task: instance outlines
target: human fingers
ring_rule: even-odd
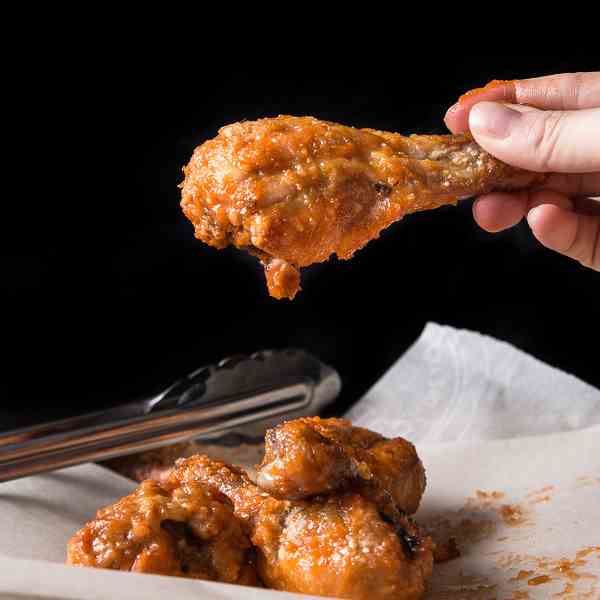
[[[524,191],[511,193],[505,192],[496,192],[483,195],[477,198],[473,204],[472,208],[474,219],[481,228],[489,232],[494,233],[507,229],[519,223],[527,213],[528,193]]]
[[[519,223],[533,207],[542,202],[547,203],[553,203],[565,209],[573,209],[573,203],[567,196],[553,191],[535,192],[528,190],[524,190],[517,192],[495,192],[483,195],[476,199],[473,205],[473,214],[476,221],[484,230],[494,233],[507,229]]]
[[[516,102],[515,81],[508,81],[494,80],[483,87],[472,90],[461,96],[457,102],[449,108],[444,117],[445,124],[452,133],[459,133],[468,131],[469,127],[469,113],[472,107],[479,102],[483,101]]]
[[[469,115],[469,127],[476,141],[488,152],[508,164],[533,171],[545,172],[586,173],[600,171],[600,109],[586,109],[578,111],[569,111],[519,110],[519,107],[486,101],[475,104]]]
[[[483,101],[492,101],[531,106],[546,110],[576,110],[600,107],[600,72],[589,73],[570,73],[519,80],[509,81],[492,81],[484,87],[472,90],[461,96],[458,102],[448,109],[444,119],[449,129],[454,133],[459,133],[468,130],[469,113],[474,105]]]
[[[538,189],[546,189],[556,191],[571,197],[588,196],[600,196],[600,173],[551,173]]]
[[[600,272],[600,216],[585,215],[562,207],[555,204],[547,204],[542,202],[530,210],[527,216],[528,223],[535,237],[546,247],[576,260],[582,264]]]
[[[579,110],[600,107],[600,71],[584,73],[570,73],[546,76],[515,81],[515,98],[514,103],[527,105],[546,110]]]

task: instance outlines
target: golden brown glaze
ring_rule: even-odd
[[[233,124],[221,129],[218,136],[196,148],[189,163],[184,169],[185,178],[182,185],[182,210],[194,225],[196,237],[218,249],[230,244],[246,249],[260,259],[265,267],[269,292],[276,298],[293,298],[299,288],[299,268],[325,260],[334,253],[346,260],[392,223],[409,213],[455,203],[460,198],[499,189],[514,189],[526,187],[539,180],[541,176],[511,167],[495,159],[476,144],[469,134],[438,136],[409,136],[366,129],[357,129],[308,117],[281,116]]]
[[[266,437],[265,456],[258,470],[257,483],[262,489],[279,498],[299,499],[351,487],[376,503],[380,510],[388,514],[395,508],[410,515],[416,511],[425,488],[425,471],[413,445],[402,438],[389,439],[367,429],[352,426],[351,422],[343,419],[321,419],[317,417],[309,417],[286,422],[267,432]]]
[[[472,89],[461,95],[459,99],[459,103],[464,103],[483,93],[496,88],[504,88],[512,87],[514,88],[515,84],[515,80],[492,80],[482,87]]]
[[[176,576],[250,585],[257,585],[251,545],[239,521],[234,515],[230,502],[217,491],[190,479],[188,470],[174,470],[163,485],[149,480],[142,483],[133,493],[114,504],[98,511],[96,518],[88,523],[70,539],[67,550],[67,564]]]
[[[242,470],[201,456],[178,461],[178,470],[188,470],[187,480],[195,479],[200,483],[217,489],[233,503],[235,514],[245,525],[257,550],[257,567],[261,580],[269,587],[288,591],[361,600],[417,600],[422,597],[433,563],[431,539],[422,536],[416,525],[404,517],[393,521],[382,517],[374,503],[355,492],[342,492],[313,498],[307,501],[289,501],[275,499],[252,483]]]

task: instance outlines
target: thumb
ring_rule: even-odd
[[[510,165],[538,172],[587,173],[600,170],[600,109],[587,109],[576,111],[539,110],[531,107],[490,102],[480,102],[471,109],[469,117],[469,125],[474,138],[486,151]]]

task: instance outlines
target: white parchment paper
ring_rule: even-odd
[[[401,435],[416,443],[444,442],[470,440],[484,440],[569,431],[600,424],[600,391],[570,375],[551,367],[505,342],[474,332],[428,323],[419,339],[346,415],[355,422],[389,436]]]
[[[458,539],[462,557],[436,566],[428,600],[501,600],[513,598],[547,599],[562,592],[561,599],[600,599],[600,392],[578,380],[544,364],[506,344],[478,334],[429,324],[418,341],[348,414],[356,422],[392,436],[404,435],[416,442],[427,471],[428,487],[417,519],[441,539],[451,535]],[[67,598],[71,599],[174,598],[264,599],[295,596],[276,592],[156,576],[128,574],[63,566],[67,538],[101,507],[128,493],[135,484],[96,465],[84,465],[0,485],[0,598]]]

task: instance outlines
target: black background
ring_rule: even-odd
[[[293,302],[272,300],[267,294],[261,270],[256,260],[234,250],[215,251],[196,240],[178,205],[181,170],[196,145],[215,135],[220,126],[235,121],[279,114],[311,115],[351,125],[411,133],[444,133],[443,112],[463,92],[494,78],[515,78],[570,71],[598,70],[600,58],[584,55],[562,58],[550,56],[466,56],[442,63],[425,57],[377,68],[347,62],[320,60],[285,68],[261,57],[239,62],[203,54],[203,60],[159,59],[134,46],[122,51],[85,54],[72,47],[57,59],[38,64],[34,72],[22,73],[16,101],[23,99],[29,132],[24,136],[18,195],[5,201],[4,214],[16,207],[16,215],[3,220],[2,282],[3,322],[2,414],[4,427],[95,409],[152,391],[200,365],[234,353],[289,346],[306,348],[340,370],[345,385],[337,410],[357,399],[417,338],[427,320],[477,330],[506,341],[599,387],[598,349],[600,337],[600,275],[540,247],[523,223],[511,231],[491,236],[476,227],[471,216],[471,202],[412,216],[393,226],[348,262],[334,260],[304,270],[302,291]]]

